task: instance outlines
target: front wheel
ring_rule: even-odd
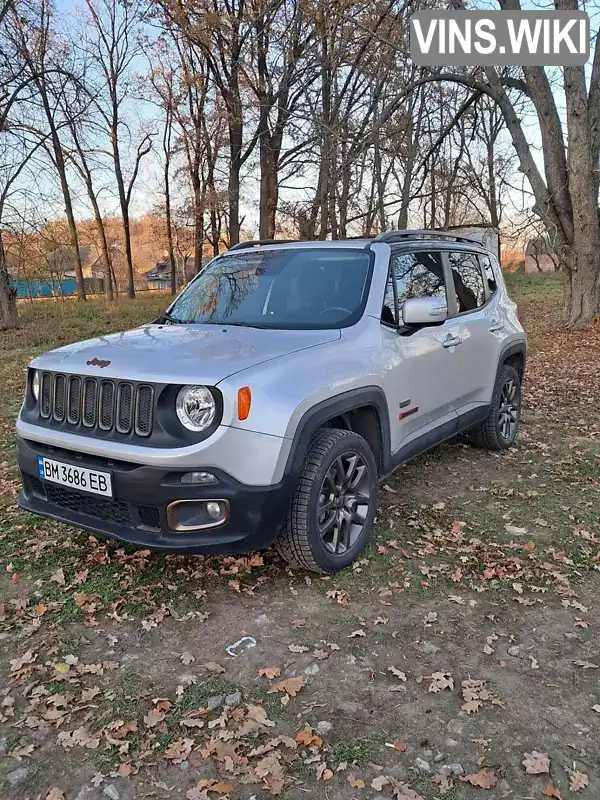
[[[293,567],[329,574],[336,572],[351,564],[363,549],[372,529],[377,503],[377,468],[373,452],[364,438],[351,431],[339,429],[323,429],[313,438],[286,520],[275,544],[280,555]]]
[[[521,381],[518,373],[512,365],[504,364],[499,370],[497,375],[489,414],[484,420],[468,431],[469,437],[476,446],[496,451],[505,449],[511,446],[516,438],[520,418],[521,404]]]

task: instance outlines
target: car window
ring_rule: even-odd
[[[400,311],[405,300],[413,298],[429,297],[442,298],[446,301],[446,293],[443,264],[439,253],[423,251],[408,253],[398,253],[393,256],[392,266],[388,278],[382,312],[382,321],[391,324],[396,324],[394,309],[394,288],[392,279],[394,275],[396,282],[399,310]]]
[[[323,248],[243,249],[216,259],[181,293],[170,308],[168,319],[173,323],[231,325],[285,329],[324,329],[348,326],[355,323],[364,310],[374,255],[364,250],[331,247]]]
[[[491,260],[487,255],[482,255],[484,256],[480,256],[484,271],[486,280],[489,290],[490,296],[496,291],[497,287],[496,279],[494,273]]]
[[[486,299],[482,272],[477,254],[465,252],[454,251],[449,253],[449,259],[459,314],[475,310],[483,305]]]

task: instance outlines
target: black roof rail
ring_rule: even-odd
[[[405,239],[416,239],[420,238],[439,239],[450,239],[457,242],[462,242],[482,246],[480,242],[475,238],[452,232],[433,229],[407,229],[403,230],[394,230],[386,231],[373,238],[373,242],[382,242],[391,243],[401,241]]]
[[[272,244],[279,244],[294,243],[299,240],[294,239],[263,239],[259,240],[251,240],[240,242],[229,247],[228,251],[238,250],[256,246]]]

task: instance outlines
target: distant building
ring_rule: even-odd
[[[547,237],[542,236],[529,240],[526,247],[525,254],[525,273],[554,272],[558,264],[558,257],[555,251]]]
[[[149,289],[169,289],[171,285],[171,267],[169,261],[161,260],[149,271],[145,273]],[[195,276],[194,263],[193,257],[186,257],[182,264],[182,259],[178,259],[176,270],[176,280],[177,288],[181,287]],[[209,258],[202,258],[202,269],[212,260]]]

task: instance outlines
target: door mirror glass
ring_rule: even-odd
[[[407,298],[402,305],[402,317],[404,325],[408,326],[415,325],[431,325],[445,321],[448,315],[448,310],[445,300],[441,298],[431,297]]]

